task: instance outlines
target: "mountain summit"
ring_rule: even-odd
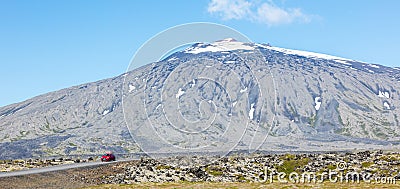
[[[274,151],[319,151],[398,148],[400,139],[400,84],[400,69],[317,53],[273,47],[267,44],[243,43],[230,38],[209,44],[198,43],[184,50],[173,54],[159,62],[150,64],[116,77],[73,87],[41,95],[25,101],[0,108],[0,159],[61,155],[98,154],[108,149],[117,153],[128,153],[139,152],[141,148],[150,149],[154,152],[165,151],[171,146],[194,149],[209,143],[222,149],[230,147],[237,149],[256,149]],[[169,145],[158,145],[164,142]]]

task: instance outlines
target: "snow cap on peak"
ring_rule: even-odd
[[[215,41],[216,42],[238,42],[236,39],[232,38],[228,38],[224,39]]]
[[[220,40],[219,40],[212,43],[211,44],[199,43],[189,48],[184,51],[186,53],[196,54],[206,52],[220,52],[224,51],[243,50],[254,50],[254,47],[253,47],[248,44],[241,42],[238,41],[232,38],[228,38]]]

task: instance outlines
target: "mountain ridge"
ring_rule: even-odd
[[[157,96],[175,70],[184,68],[194,76],[201,73],[206,73],[209,68],[221,69],[220,73],[210,70],[208,77],[217,75],[230,83],[232,70],[246,77],[240,85],[230,86],[238,98],[245,92],[249,97],[247,100],[237,101],[235,105],[243,108],[250,125],[250,133],[245,132],[239,146],[248,146],[255,137],[259,143],[263,142],[263,136],[269,136],[261,148],[275,150],[300,150],[304,149],[319,150],[330,147],[339,149],[346,148],[339,145],[352,145],[359,148],[381,148],[390,143],[394,149],[400,140],[400,131],[398,118],[400,73],[399,69],[316,53],[272,47],[266,44],[243,43],[231,40],[224,40],[209,44],[198,44],[171,55],[159,62],[143,66],[115,77],[75,86],[37,96],[22,102],[0,107],[0,146],[11,151],[0,152],[0,158],[41,156],[74,154],[101,153],[106,149],[121,153],[140,152],[140,138],[131,136],[135,129],[125,124],[124,103],[140,107],[145,101],[147,114],[140,108],[132,110],[138,118],[129,121],[136,123],[146,125],[146,119],[158,120],[162,114],[157,110],[158,104],[148,96]],[[187,95],[191,86],[200,85],[201,80],[194,80],[189,87],[184,82],[171,86],[171,94],[175,94],[172,89],[184,94],[172,96],[186,107],[190,107]],[[217,96],[212,96],[212,88],[207,88],[204,93],[210,99],[215,100]],[[199,116],[188,110],[186,116],[192,120],[197,120]],[[264,131],[256,133],[255,129],[257,125],[263,125]],[[259,94],[272,94],[276,90],[276,96],[263,96]],[[222,105],[235,102],[219,100]],[[225,117],[232,118],[227,108]],[[183,76],[189,78],[189,74],[182,71]],[[155,146],[148,146],[152,149],[159,149]],[[162,107],[168,109],[168,103]],[[257,83],[254,78],[260,79]],[[262,108],[265,103],[267,108]]]

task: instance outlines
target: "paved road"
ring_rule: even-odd
[[[113,163],[120,162],[122,161],[107,162],[95,161],[97,162],[78,163],[68,164],[53,166],[46,167],[40,168],[34,168],[26,170],[16,171],[10,172],[6,172],[0,173],[0,178],[5,177],[19,176],[23,175],[34,174],[49,172],[53,171],[57,171],[75,168],[92,166],[99,165],[103,165]]]

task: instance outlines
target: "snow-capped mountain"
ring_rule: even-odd
[[[212,140],[216,146],[237,142],[236,149],[259,148],[265,150],[292,150],[309,151],[381,148],[398,148],[400,138],[400,68],[393,68],[322,54],[274,47],[267,44],[243,43],[230,38],[209,44],[198,43],[182,51],[177,52],[158,62],[144,66],[117,77],[77,86],[46,94],[25,101],[0,108],[0,159],[71,154],[94,154],[101,153],[106,149],[119,153],[138,152],[144,143],[147,149],[161,150],[158,143],[162,142],[147,129],[139,129],[149,124],[158,133],[158,137],[171,144],[193,147],[204,145]],[[187,133],[201,133],[188,140]],[[186,134],[176,133],[176,130],[187,131]]]

